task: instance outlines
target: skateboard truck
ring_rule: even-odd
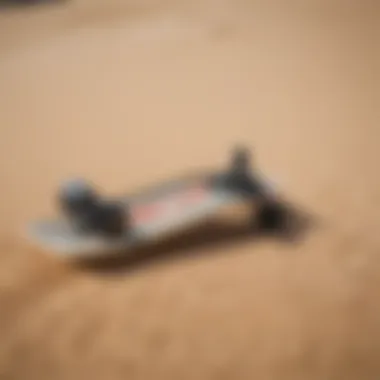
[[[254,197],[265,196],[265,192],[262,185],[255,176],[252,169],[250,152],[245,147],[236,147],[232,153],[229,167],[227,171],[216,177],[216,185],[227,190],[238,193],[247,198]]]
[[[277,227],[278,224],[283,222],[283,210],[279,201],[273,191],[263,179],[259,175],[252,166],[252,156],[248,149],[242,146],[236,146],[232,153],[229,169],[224,173],[218,177],[216,183],[223,188],[240,195],[245,199],[253,203],[256,210],[253,221],[259,228],[268,230]]]
[[[64,216],[76,231],[83,234],[91,234],[96,233],[104,236],[113,237],[122,234],[127,227],[128,218],[127,205],[119,205],[117,201],[104,200],[97,194],[92,186],[86,181],[82,179],[75,179],[67,182],[59,189],[58,201]]]

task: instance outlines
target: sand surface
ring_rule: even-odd
[[[355,380],[378,379],[380,375],[380,214],[378,81],[380,8],[375,1],[313,0],[309,1],[211,0],[74,0],[52,5],[0,10],[0,179],[2,198],[0,205],[0,379],[156,379],[278,379]],[[130,189],[195,168],[225,164],[229,148],[239,141],[255,150],[258,166],[278,183],[282,193],[319,221],[297,244],[286,244],[273,239],[236,239],[212,244],[194,243],[171,245],[171,260],[151,260],[137,266],[130,265],[116,272],[86,271],[65,265],[19,238],[26,223],[54,210],[53,195],[60,180],[73,175],[84,175],[109,193]]]

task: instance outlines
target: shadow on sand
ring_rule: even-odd
[[[287,244],[294,244],[301,241],[316,223],[315,217],[289,204],[281,204],[280,213],[272,225],[265,228],[251,225],[233,224],[225,220],[210,220],[204,223],[166,240],[141,247],[129,252],[120,252],[110,258],[105,258],[77,263],[77,268],[98,272],[104,274],[118,274],[155,264],[159,264],[174,260],[193,259],[206,255],[220,253],[219,247],[230,248],[235,244],[263,241],[261,239],[275,239]],[[207,247],[212,248],[208,252]]]

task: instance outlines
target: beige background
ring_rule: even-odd
[[[331,1],[165,0],[73,0],[65,3],[22,10],[3,9],[0,14],[0,175],[2,199],[0,206],[0,372],[3,379],[319,379],[378,379],[380,374],[379,229],[380,188],[378,175],[379,143],[378,108],[379,8],[374,1]],[[259,167],[277,182],[285,195],[316,216],[320,222],[298,245],[287,245],[271,240],[244,240],[228,244],[177,246],[175,259],[126,268],[118,274],[82,271],[63,265],[19,238],[26,222],[53,210],[52,196],[60,180],[71,175],[84,175],[110,193],[147,184],[191,168],[224,164],[229,147],[241,140],[256,151]]]

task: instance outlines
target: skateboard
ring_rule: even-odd
[[[105,199],[97,194],[93,186],[83,180],[79,179],[69,181],[61,187],[58,197],[61,214],[56,218],[36,220],[28,226],[28,236],[37,245],[63,258],[96,258],[125,252],[135,247],[168,237],[207,219],[226,207],[242,204],[255,208],[255,218],[263,223],[272,223],[279,198],[273,186],[251,167],[251,157],[247,148],[235,148],[231,155],[229,165],[223,170],[186,179],[171,180],[155,185],[135,194]]]

